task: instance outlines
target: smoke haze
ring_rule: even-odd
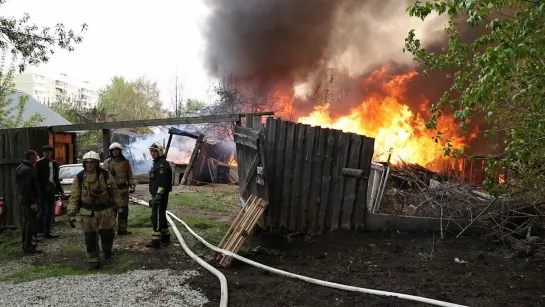
[[[277,0],[206,0],[212,10],[206,34],[207,43],[206,56],[209,72],[216,76],[232,75],[235,79],[243,81],[249,80],[263,84],[288,84],[292,86],[312,80],[319,72],[321,68],[334,68],[347,73],[352,77],[364,74],[385,63],[397,63],[412,64],[412,56],[402,53],[404,39],[411,28],[416,29],[418,34],[423,35],[423,43],[436,42],[443,27],[440,17],[424,22],[416,18],[409,18],[405,10],[412,1],[406,0],[315,0],[311,1]]]

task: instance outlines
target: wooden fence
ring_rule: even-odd
[[[267,117],[266,128],[259,130],[253,129],[259,121],[250,122],[252,127],[235,127],[235,140],[237,144],[237,157],[242,197],[247,198],[250,193],[266,199],[269,203],[264,220],[264,225],[269,228],[281,227],[289,230],[310,233],[319,233],[340,228],[363,230],[366,205],[368,180],[374,148],[374,139],[338,130],[310,126]]]
[[[29,149],[34,150],[41,156],[42,154],[42,146],[49,144],[55,148],[55,155],[60,157],[61,162],[74,163],[74,145],[67,142],[74,141],[72,134],[58,134],[50,133],[47,127],[34,128],[0,129],[0,197],[4,197],[5,206],[1,226],[20,226],[20,212],[17,200],[16,169],[19,164],[24,160],[24,152]]]

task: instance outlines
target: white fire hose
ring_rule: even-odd
[[[456,304],[428,298],[392,292],[364,288],[346,285],[317,279],[292,273],[267,266],[238,255],[229,251],[219,248],[207,242],[190,228],[185,222],[167,210],[167,219],[172,226],[182,246],[189,255],[203,266],[200,261],[204,262],[208,266],[217,271],[197,256],[191,252],[187,246],[183,243],[183,239],[176,226],[170,218],[171,217],[180,222],[188,231],[192,235],[204,245],[212,250],[234,258],[250,265],[273,273],[291,278],[297,279],[318,285],[336,289],[362,293],[388,297],[395,297],[401,299],[424,303],[436,306],[447,307],[468,307],[468,306]],[[221,292],[221,299],[225,298],[225,302],[220,301],[220,306],[227,306],[227,285],[222,285]],[[131,201],[141,205],[149,206],[147,202],[131,197]],[[215,275],[209,268],[205,267],[209,271]],[[224,279],[226,278],[218,271]]]

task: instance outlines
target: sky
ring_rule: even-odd
[[[208,10],[201,0],[163,0],[154,2],[141,0],[116,0],[112,1],[100,0],[91,1],[69,0],[11,0],[1,6],[2,16],[20,18],[25,13],[29,14],[32,22],[40,26],[54,27],[59,21],[67,27],[79,31],[83,22],[89,26],[83,37],[83,42],[75,46],[75,51],[71,52],[60,50],[55,52],[48,63],[38,68],[67,74],[82,80],[88,80],[99,88],[105,86],[113,76],[119,75],[133,80],[141,75],[158,82],[164,104],[169,105],[176,73],[183,83],[185,98],[194,98],[206,101],[209,99],[207,90],[214,79],[208,76],[204,68],[204,46],[203,29]]]

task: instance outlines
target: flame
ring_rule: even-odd
[[[505,182],[505,174],[499,174],[498,179],[498,183],[501,184]]]
[[[419,164],[433,170],[437,170],[445,166],[440,166],[443,155],[444,141],[448,138],[452,143],[454,148],[460,148],[467,144],[464,137],[458,135],[458,126],[452,117],[444,116],[440,117],[438,123],[438,130],[443,133],[443,139],[436,143],[433,138],[434,132],[427,129],[421,114],[429,114],[429,101],[424,98],[416,97],[411,97],[411,100],[420,99],[419,105],[420,113],[414,113],[407,104],[402,103],[406,97],[407,82],[419,74],[413,70],[401,75],[389,77],[385,67],[374,72],[362,81],[365,88],[376,88],[378,82],[378,89],[370,91],[365,99],[347,112],[340,116],[332,116],[333,110],[330,103],[318,106],[307,116],[300,117],[296,120],[300,123],[341,130],[375,138],[375,151],[374,160],[386,161],[391,156],[390,163],[398,163],[402,161]]]
[[[235,154],[233,153],[232,153],[230,158],[228,164],[232,166],[238,166],[238,164],[236,160]]]

